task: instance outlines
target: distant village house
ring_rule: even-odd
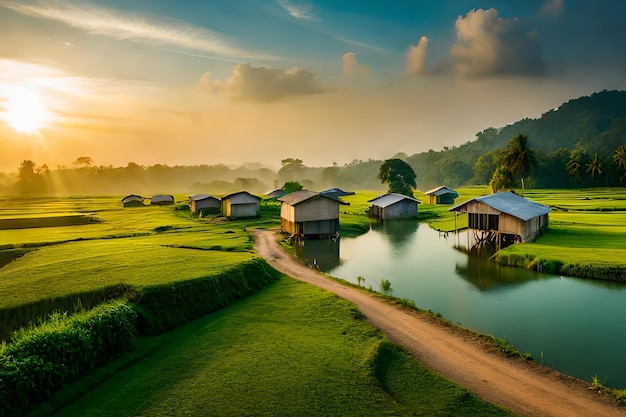
[[[222,203],[220,199],[208,194],[195,194],[190,196],[189,197],[190,209],[193,214],[199,214],[201,211],[207,214],[221,214],[221,207]]]
[[[338,235],[340,229],[339,218],[339,206],[349,204],[338,199],[316,192],[305,190],[301,190],[286,195],[278,199],[281,203],[281,208],[280,212],[281,220],[281,231],[288,234],[302,239],[313,238],[331,238]]]
[[[457,192],[445,186],[441,186],[434,189],[428,191],[424,194],[430,197],[430,204],[454,204],[455,200],[458,196]]]
[[[418,213],[418,206],[421,202],[415,199],[405,195],[393,193],[389,193],[368,201],[371,205],[368,211],[369,218],[370,217],[381,219],[400,219],[415,218]]]
[[[122,200],[123,206],[126,207],[133,207],[144,206],[144,202],[143,204],[144,199],[142,196],[131,194],[132,195],[125,196]]]
[[[239,218],[252,217],[258,216],[258,210],[259,212],[261,198],[244,191],[233,193],[224,196],[221,201],[222,209],[222,214],[227,217]]]
[[[151,205],[167,205],[174,204],[174,198],[172,195],[158,194],[159,195],[154,195],[151,199]]]

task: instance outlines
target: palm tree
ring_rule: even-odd
[[[582,176],[585,163],[587,157],[584,150],[578,146],[576,149],[570,151],[570,160],[566,163],[566,168],[569,175],[574,178],[574,180],[578,182],[582,181]]]
[[[624,172],[620,177],[620,183],[623,184],[626,182],[626,145],[620,145],[615,151],[612,158],[619,170],[620,169]]]
[[[592,181],[595,180],[595,177],[604,174],[604,163],[600,157],[596,152],[587,163],[586,166],[586,171],[591,175]]]
[[[528,139],[526,135],[522,134],[519,134],[510,140],[504,150],[502,158],[502,165],[511,173],[520,177],[522,188],[522,195],[523,197],[525,188],[524,184],[525,174],[533,168],[537,163],[536,155],[534,150],[528,147]]]

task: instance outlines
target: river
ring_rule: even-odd
[[[409,220],[373,223],[369,232],[355,238],[342,238],[335,240],[308,240],[298,246],[296,252],[299,257],[330,275],[358,284],[357,276],[365,279],[360,283],[379,292],[381,279],[389,279],[394,296],[414,300],[418,307],[438,313],[457,325],[506,339],[523,352],[529,352],[535,360],[565,373],[587,381],[596,374],[604,385],[626,389],[626,330],[626,285],[537,273],[525,269],[497,265],[482,257],[467,254],[456,246],[467,247],[467,232],[443,234],[432,229],[425,223]]]

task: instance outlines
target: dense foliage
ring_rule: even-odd
[[[527,148],[535,151],[535,170],[524,173],[525,186],[536,188],[563,188],[626,185],[626,91],[604,91],[571,100],[535,119],[527,118],[501,128],[489,127],[476,134],[475,138],[460,146],[446,147],[440,151],[431,150],[409,156],[399,153],[392,159],[404,161],[414,170],[417,182],[424,191],[440,185],[455,187],[476,184],[485,185],[489,183],[495,170],[499,167],[508,142],[521,134],[527,137]],[[284,158],[278,171],[256,164],[249,164],[236,168],[224,165],[172,166],[158,164],[146,167],[130,161],[126,167],[96,166],[90,157],[80,156],[71,169],[63,166],[52,168],[29,160],[23,161],[16,173],[0,174],[0,194],[18,193],[23,194],[55,193],[60,194],[111,194],[179,192],[221,194],[243,190],[258,194],[265,194],[282,183],[295,180],[308,189],[317,190],[333,187],[349,189],[381,189],[378,174],[384,160],[357,160],[341,165],[334,163],[329,167],[307,167],[302,159]]]
[[[383,162],[379,169],[378,177],[382,183],[388,185],[388,192],[402,194],[413,197],[413,189],[416,188],[416,176],[414,171],[410,165],[400,159],[392,158]]]

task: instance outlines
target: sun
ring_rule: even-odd
[[[5,120],[12,129],[19,133],[28,134],[34,134],[47,127],[50,121],[50,114],[45,105],[40,94],[35,89],[26,87],[14,87],[7,95],[7,99],[5,105],[6,109],[0,116],[1,118]]]

